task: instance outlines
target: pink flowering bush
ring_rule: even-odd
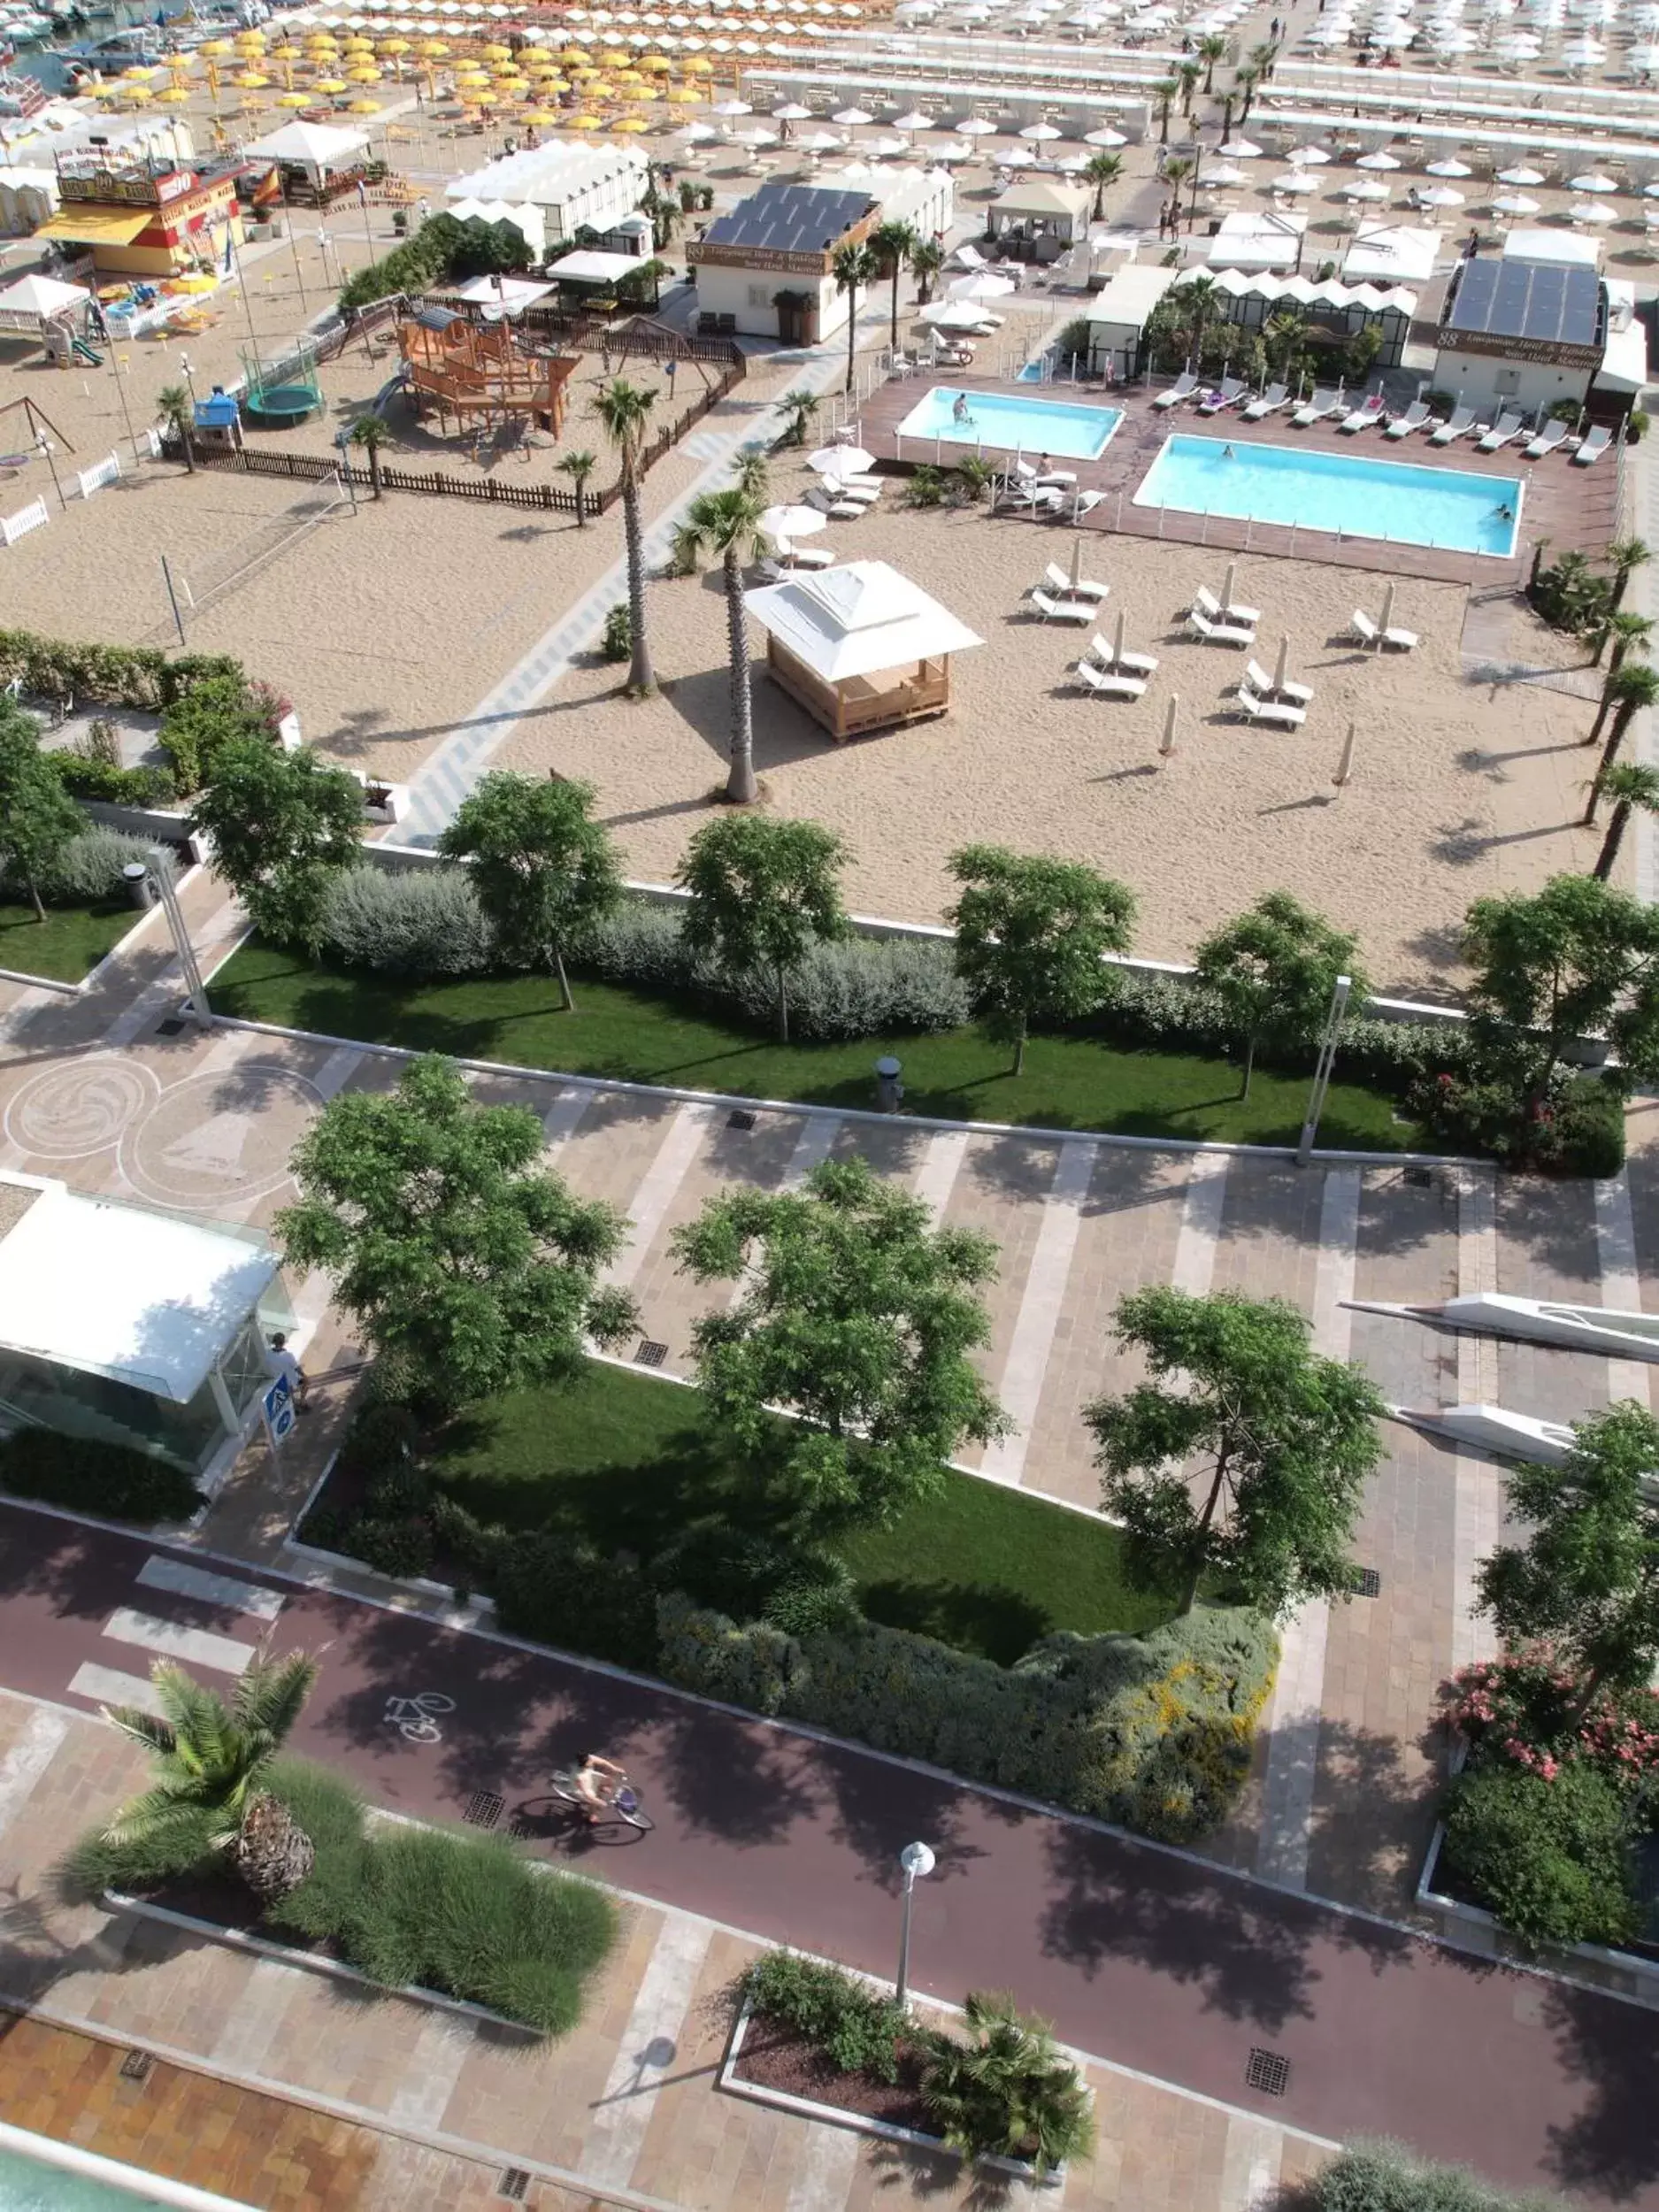
[[[1498,1761],[1548,1781],[1554,1781],[1569,1762],[1587,1762],[1603,1771],[1617,1787],[1632,1790],[1648,1778],[1659,1778],[1659,1694],[1650,1690],[1598,1692],[1581,1713],[1582,1686],[1548,1644],[1532,1644],[1465,1668],[1441,1687],[1440,1718],[1463,1736],[1486,1762]]]

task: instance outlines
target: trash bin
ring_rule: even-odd
[[[903,1087],[900,1079],[902,1063],[895,1056],[885,1056],[875,1062],[877,1110],[886,1114],[898,1111],[904,1094]]]
[[[144,863],[134,862],[124,865],[122,873],[129,904],[137,910],[149,910],[156,902],[156,892],[148,866]]]

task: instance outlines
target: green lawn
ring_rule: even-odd
[[[1282,1144],[1296,1142],[1306,1103],[1310,1079],[1257,1069],[1248,1102],[1239,1099],[1239,1070],[1223,1060],[1170,1052],[1118,1048],[1084,1029],[1032,1039],[1021,1078],[1010,1075],[1010,1054],[975,1030],[783,1046],[764,1032],[664,996],[578,979],[574,1015],[558,1010],[557,988],[539,976],[424,982],[370,972],[311,967],[299,956],[253,941],[238,951],[215,978],[211,996],[220,1013],[350,1038],[590,1076],[840,1107],[872,1106],[872,1063],[887,1051],[903,1062],[907,1110],[925,1116],[1143,1135]],[[1417,1130],[1394,1118],[1393,1101],[1357,1085],[1332,1083],[1320,1138],[1329,1147],[1395,1151],[1415,1145]]]
[[[33,905],[0,902],[0,968],[67,982],[79,982],[141,918],[123,898],[81,905],[48,906],[46,923],[38,921]]]
[[[528,1529],[557,1523],[609,1555],[622,1548],[649,1558],[695,1518],[714,1516],[738,1526],[765,1526],[769,1509],[752,1480],[727,1463],[698,1426],[696,1394],[663,1380],[595,1363],[572,1393],[515,1393],[469,1411],[442,1437],[427,1463],[440,1486],[483,1519]],[[838,1548],[860,1581],[861,1601],[871,1617],[1010,1663],[1037,1638],[1058,1629],[1141,1631],[1169,1617],[1169,1605],[1132,1593],[1121,1579],[1121,1538],[1113,1527],[970,1475],[949,1474],[944,1495],[916,1507],[891,1526],[844,1539]]]

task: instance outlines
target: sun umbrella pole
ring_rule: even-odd
[[[1339,793],[1351,780],[1356,741],[1356,723],[1350,719],[1333,782]]]
[[[1160,759],[1167,760],[1176,749],[1176,723],[1179,695],[1172,694],[1168,701],[1163,735],[1159,747]]]

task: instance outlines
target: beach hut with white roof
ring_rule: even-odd
[[[852,561],[824,572],[795,575],[745,594],[746,611],[767,633],[767,668],[775,681],[838,741],[944,713],[949,703],[950,656],[985,642],[948,610],[887,563]]]

